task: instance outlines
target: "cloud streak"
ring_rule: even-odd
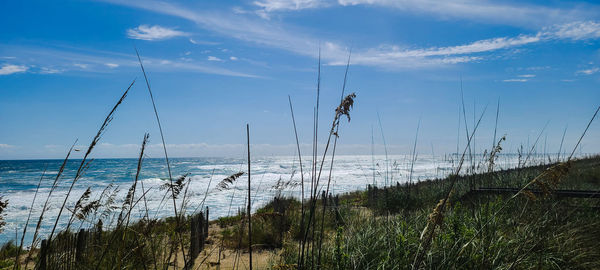
[[[465,44],[414,49],[405,46],[384,44],[370,48],[357,48],[353,49],[352,64],[379,67],[390,69],[408,69],[438,67],[462,63],[483,61],[490,57],[486,54],[498,51],[555,40],[570,40],[574,41],[600,38],[600,23],[593,21],[579,21],[540,28],[538,32],[510,37],[499,37],[475,41]],[[134,1],[106,0],[113,3],[185,19],[194,22],[200,27],[228,37],[252,43],[258,45],[276,48],[304,56],[315,57],[320,43],[324,62],[331,65],[344,65],[349,49],[341,42],[326,40],[306,34],[305,30],[238,13],[227,13],[215,11],[194,10],[169,3],[157,1]],[[345,5],[358,4],[363,4],[364,1],[345,1]],[[365,0],[369,3],[374,4],[381,2],[376,0]],[[262,1],[263,5],[269,1]],[[397,1],[384,1],[391,3]],[[511,11],[507,8],[505,12]]]
[[[527,82],[528,80],[529,79],[525,79],[521,78],[522,79],[506,79],[502,81],[504,82]]]
[[[111,73],[115,68],[135,70],[139,70],[139,64],[134,54],[127,54],[108,51],[89,50],[81,48],[59,47],[59,48],[19,46],[0,45],[0,50],[7,51],[15,55],[20,55],[19,59],[23,62],[18,65],[6,65],[0,68],[0,75],[4,75],[26,71],[34,73],[46,74],[74,72]],[[259,77],[256,75],[232,70],[204,63],[197,62],[183,61],[178,59],[172,60],[148,57],[144,57],[144,63],[147,68],[151,68],[155,71],[166,72],[178,72],[182,71],[203,73],[228,76],[243,77]],[[53,67],[44,67],[51,65]]]
[[[443,1],[435,0],[290,0],[262,0],[253,2],[254,5],[260,8],[258,14],[286,11],[291,11],[338,6],[366,6],[381,7],[392,10],[414,14],[431,15],[438,19],[444,20],[455,19],[466,19],[491,24],[500,24],[518,26],[529,28],[536,28],[578,20],[591,19],[597,19],[600,12],[600,8],[596,5],[585,4],[579,3],[560,8],[554,8],[541,5],[500,3],[491,1],[473,0],[447,0]]]
[[[444,1],[426,0],[338,0],[338,3],[343,6],[362,5],[370,5],[384,7],[406,12],[412,12],[436,15],[437,18],[448,19],[467,19],[486,23],[512,25],[526,27],[540,27],[577,20],[598,18],[599,10],[597,6],[578,4],[568,8],[552,8],[539,5],[523,4],[513,4],[499,3],[490,1],[470,0],[448,0]]]
[[[326,6],[328,4],[326,1],[316,0],[264,0],[260,1],[254,1],[253,4],[259,7],[265,11],[268,12],[284,10],[300,10],[310,8],[314,8]]]
[[[197,45],[218,45],[221,43],[217,42],[207,41],[202,40],[198,40],[190,38],[189,41],[191,43]]]
[[[18,73],[26,72],[29,68],[26,66],[22,65],[4,64],[0,69],[0,75],[8,75]]]
[[[592,75],[596,73],[600,72],[600,68],[596,67],[588,69],[586,69],[577,71],[577,74],[588,75]]]
[[[150,41],[170,39],[175,37],[188,36],[189,34],[184,32],[161,26],[157,25],[151,26],[145,25],[141,25],[135,28],[127,30],[127,34],[129,38],[134,39],[145,40]]]

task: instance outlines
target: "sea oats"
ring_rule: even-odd
[[[228,177],[224,179],[217,185],[217,189],[220,190],[227,190],[229,187],[229,185],[236,181],[238,178],[244,174],[244,172],[240,172],[233,174]]]

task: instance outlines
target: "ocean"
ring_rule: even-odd
[[[63,160],[6,160],[0,162],[0,196],[9,201],[6,211],[4,232],[0,233],[0,244],[12,240],[20,238],[28,217],[40,178],[45,171],[33,208],[25,240],[26,245],[31,242],[36,223]],[[418,156],[411,171],[411,155],[378,156],[342,155],[335,158],[332,174],[331,192],[335,194],[365,189],[368,184],[403,183],[411,179],[416,181],[447,176],[455,168],[456,162],[445,156]],[[243,175],[227,189],[218,189],[217,184],[228,176],[241,171],[246,171],[247,165],[245,159],[225,158],[170,158],[173,179],[188,173],[189,187],[187,191],[186,214],[199,211],[199,207],[205,197],[205,206],[210,207],[210,219],[235,214],[237,209],[245,206],[247,190],[247,175]],[[115,193],[113,206],[120,207],[134,181],[137,165],[137,159],[97,159],[92,162],[82,178],[75,184],[57,228],[65,228],[76,202],[88,187],[92,190],[90,201],[98,198],[104,190],[104,198],[110,193]],[[300,172],[298,158],[291,156],[275,156],[273,157],[258,157],[251,160],[251,180],[252,208],[255,209],[270,201],[279,191],[286,196],[300,197]],[[173,216],[173,208],[171,199],[165,200],[165,184],[169,182],[166,164],[164,159],[149,158],[144,160],[134,201],[138,201],[131,218],[138,219],[144,216],[146,204],[149,210],[149,216],[158,218]],[[50,199],[40,231],[42,237],[49,234],[55,222],[56,217],[81,160],[70,160]],[[500,168],[514,167],[517,163],[517,157],[513,155],[501,155],[497,163]],[[302,157],[306,186],[310,185],[311,157]],[[97,217],[101,217],[105,226],[111,224],[120,210],[116,209],[105,217],[98,213]],[[324,165],[320,184],[326,184],[329,174],[329,157]],[[77,229],[91,226],[90,222],[77,220],[71,228]],[[275,187],[279,181],[291,183],[285,189],[278,191]],[[141,203],[142,185],[147,198]],[[178,207],[182,205],[181,194],[177,201]],[[103,207],[97,212],[104,212]]]

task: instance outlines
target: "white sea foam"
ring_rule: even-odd
[[[367,183],[380,185],[406,182],[411,176],[413,181],[444,177],[453,171],[457,163],[448,158],[427,156],[419,156],[411,170],[410,155],[389,156],[387,162],[384,156],[336,156],[332,173],[331,193],[342,193],[366,188]],[[188,215],[198,209],[206,195],[204,206],[209,206],[212,219],[234,213],[246,203],[247,175],[243,175],[226,190],[217,190],[217,183],[234,173],[246,170],[245,160],[241,159],[199,159],[173,159],[172,168],[174,179],[189,172],[189,186],[187,190],[188,204],[185,211]],[[0,236],[0,243],[15,238],[15,230],[21,233],[28,216],[42,169],[46,165],[50,168],[59,167],[61,161],[49,162],[23,162],[2,167],[10,169],[0,172],[0,186],[5,199],[9,200],[6,219],[7,223],[5,230]],[[90,169],[75,185],[66,205],[67,209],[72,209],[79,198],[89,186],[92,190],[91,200],[98,198],[103,189],[112,184],[119,189],[114,201],[114,206],[120,206],[134,180],[137,159],[122,159],[120,160],[95,160]],[[146,159],[137,187],[135,199],[137,203],[132,215],[135,220],[145,214],[147,205],[150,216],[159,218],[173,215],[173,206],[170,197],[164,197],[167,190],[163,187],[169,182],[164,161],[160,159]],[[279,180],[300,183],[300,171],[297,157],[278,157],[258,158],[252,161],[252,206],[254,210],[272,199],[276,192],[273,188]],[[78,165],[74,162],[65,168],[65,174],[59,181],[59,185],[50,198],[41,229],[42,237],[50,232]],[[44,203],[49,193],[57,171],[47,171],[34,204],[26,241],[30,241]],[[502,169],[516,166],[518,157],[510,155],[501,155],[496,164]],[[330,156],[324,163],[320,184],[324,188],[329,177]],[[311,157],[303,157],[303,167],[305,181],[310,181]],[[300,197],[300,185],[292,186],[281,192],[288,196]],[[72,212],[65,209],[59,222],[59,229],[65,227]],[[183,192],[176,201],[177,206],[181,208]],[[138,200],[142,194],[142,185],[146,192],[145,200]],[[104,223],[108,225],[115,219],[105,217]],[[82,223],[77,221],[74,228],[78,228]],[[92,225],[83,223],[83,227]],[[21,168],[16,170],[11,167]]]

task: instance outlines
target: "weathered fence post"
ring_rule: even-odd
[[[341,225],[341,220],[342,222],[341,216],[339,212],[339,197],[337,194],[334,198],[335,212],[336,225],[339,226]]]
[[[377,205],[379,201],[379,190],[377,186],[374,186],[373,190],[371,191],[373,191],[372,198],[374,201],[374,205]]]
[[[370,184],[368,184],[367,187],[367,205],[368,207],[372,207],[373,206],[372,201],[372,188]]]
[[[99,220],[97,224],[96,223],[95,234],[95,239],[96,243],[100,243],[101,241],[102,236],[103,224],[102,220]]]
[[[190,254],[191,260],[190,262],[193,266],[193,262],[200,252],[204,248],[204,244],[206,237],[208,227],[205,224],[204,220],[204,216],[202,212],[190,218]]]
[[[69,270],[73,269],[75,264],[77,253],[77,246],[78,234],[71,234],[69,244],[69,257],[68,268]]]
[[[77,235],[76,250],[75,258],[77,263],[81,263],[83,261],[83,257],[85,252],[85,247],[87,236],[87,231],[83,229],[81,229]]]
[[[46,270],[47,266],[47,261],[48,245],[48,241],[46,240],[42,240],[41,245],[39,258],[38,265],[38,269],[41,270]]]
[[[190,253],[191,261],[195,261],[194,260],[197,256],[199,252],[198,239],[198,231],[197,220],[197,216],[192,216],[190,219],[190,234],[191,232],[190,239]]]
[[[206,207],[205,218],[204,234],[205,240],[208,236],[209,220],[209,210],[208,206]]]
[[[199,249],[198,252],[199,252],[204,249],[204,247],[206,236],[204,232],[204,216],[202,212],[201,211],[198,215],[198,222],[197,229],[199,233],[199,237],[198,241],[199,245]]]

